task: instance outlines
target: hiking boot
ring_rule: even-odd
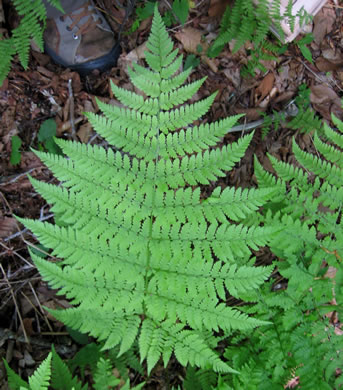
[[[114,33],[104,17],[94,6],[93,1],[85,1],[85,3],[82,7],[62,16],[47,20],[47,26],[44,33],[45,49],[46,53],[50,55],[55,62],[65,67],[78,71],[81,75],[85,75],[93,71],[94,69],[103,70],[109,69],[115,65],[120,54],[121,50],[119,43],[114,39]]]

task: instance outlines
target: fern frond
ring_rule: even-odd
[[[29,389],[29,385],[23,380],[22,381],[21,377],[12,370],[5,359],[3,359],[3,361],[7,374],[8,380],[8,384],[11,390]]]
[[[338,166],[341,169],[343,169],[343,153],[333,146],[326,143],[322,142],[317,134],[316,134],[314,138],[314,144],[318,151],[322,154],[324,158]]]
[[[111,363],[108,359],[100,358],[100,359],[97,364],[97,368],[94,374],[94,389],[97,390],[109,389],[113,388],[119,384],[120,380],[113,375],[112,371],[112,367]]]
[[[333,115],[332,114],[332,119],[333,123],[337,126],[338,130],[338,132],[337,132],[333,130],[326,124],[324,124],[324,128],[325,134],[328,138],[329,139],[340,148],[343,149],[343,138],[342,134],[343,132],[343,122]]]
[[[86,385],[82,386],[82,384],[75,377],[73,378],[67,366],[56,352],[54,346],[52,346],[52,364],[51,387],[61,390],[68,390],[72,388],[75,390],[87,390],[88,386]]]
[[[52,356],[51,352],[48,356],[40,365],[29,379],[30,390],[48,390],[48,388],[51,376],[51,362]]]
[[[321,178],[326,179],[330,184],[338,186],[342,185],[343,179],[343,170],[333,164],[322,160],[312,155],[301,150],[297,144],[293,141],[293,151],[298,161],[308,169]]]
[[[301,108],[300,108],[298,114],[290,121],[287,124],[288,127],[294,129],[298,129],[302,132],[308,133],[313,131],[314,130],[320,130],[322,126],[322,123],[320,119],[316,116],[314,111],[310,108],[305,109]]]
[[[38,192],[51,203],[57,221],[63,221],[63,226],[37,221],[21,220],[51,252],[52,256],[62,260],[55,263],[44,260],[33,254],[32,259],[45,280],[71,301],[73,308],[60,311],[51,311],[55,317],[71,327],[104,341],[104,349],[118,348],[119,355],[126,353],[138,342],[141,359],[147,359],[149,373],[161,357],[166,366],[173,352],[181,363],[206,368],[212,367],[216,372],[233,372],[229,365],[220,359],[214,350],[218,341],[211,333],[252,329],[267,323],[226,305],[226,295],[230,292],[239,298],[252,292],[269,277],[272,268],[247,266],[251,252],[274,238],[275,230],[253,224],[247,227],[243,222],[272,196],[273,190],[267,189],[255,190],[215,189],[209,197],[202,199],[197,184],[207,184],[226,174],[244,155],[254,134],[249,134],[235,143],[216,149],[216,145],[239,117],[234,117],[211,124],[192,126],[207,112],[216,94],[192,104],[186,102],[202,85],[204,79],[182,87],[190,71],[177,73],[180,61],[156,9],[146,57],[150,69],[135,64],[130,71],[131,82],[145,93],[145,98],[112,85],[113,90],[120,102],[126,106],[121,108],[98,102],[106,118],[91,114],[87,115],[97,131],[118,151],[61,140],[56,141],[68,158],[41,152],[35,152],[62,183],[61,187],[30,180]]]
[[[11,64],[11,61],[16,52],[15,47],[13,41],[13,39],[2,39],[4,40],[0,40],[0,52],[3,53],[2,56],[0,63],[0,86],[1,86],[5,78],[9,72]]]

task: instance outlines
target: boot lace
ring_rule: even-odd
[[[81,35],[88,32],[95,30],[97,26],[98,26],[103,22],[97,14],[94,6],[89,2],[88,2],[82,7],[82,11],[76,14],[71,13],[67,15],[62,15],[63,21],[68,15],[72,19],[72,23],[66,27],[71,31],[75,26],[79,29],[74,35],[75,40]],[[83,24],[79,25],[79,23],[84,17],[88,17],[87,20]]]

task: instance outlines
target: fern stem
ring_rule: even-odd
[[[147,243],[146,248],[146,267],[144,279],[144,296],[146,296],[148,291],[149,278],[148,276],[150,268],[151,252],[150,247],[149,249],[149,244],[152,240],[153,218],[154,220],[153,212],[155,205],[157,185],[156,183],[157,173],[157,163],[160,157],[160,127],[158,126],[156,130],[156,135],[157,139],[156,148],[155,164],[154,173],[154,185],[152,188],[152,195],[151,210],[149,220],[149,230]],[[158,98],[158,110],[156,115],[157,117],[157,123],[160,123],[161,104],[160,99],[160,95]],[[143,302],[144,315],[146,315],[146,309],[145,302]],[[161,89],[162,78],[160,76],[159,87]],[[161,70],[160,73],[161,76]]]

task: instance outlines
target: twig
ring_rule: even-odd
[[[74,114],[74,99],[72,85],[72,79],[69,79],[68,82],[69,101],[70,120],[71,127],[72,133],[72,137],[75,141],[76,137],[75,123]]]
[[[331,87],[332,87],[332,85],[326,81],[326,80],[322,78],[316,73],[303,61],[299,58],[296,58],[297,61],[302,63],[303,66],[315,76],[318,80],[327,85]],[[338,89],[342,92],[343,90],[336,82],[336,81],[331,78],[332,81]]]
[[[14,295],[13,290],[9,282],[6,274],[2,266],[2,264],[0,264],[0,267],[5,279],[8,284],[11,295],[16,308],[20,323],[21,323],[22,328],[25,340],[26,343],[30,344],[30,341],[27,335],[23,321],[23,320],[20,313],[19,308]]]
[[[28,231],[28,230],[26,227],[18,232],[11,235],[3,239],[4,242],[6,242],[19,236]],[[48,215],[43,217],[38,220],[43,221],[50,219],[54,216],[54,214],[50,214]],[[23,239],[24,242],[27,242],[25,241],[27,240]]]
[[[6,177],[1,179],[1,181],[0,186],[4,186],[8,184],[11,184],[15,182],[22,177],[27,175],[29,174],[37,168],[33,168],[27,171],[14,176],[10,176],[6,178]],[[5,181],[5,179],[10,178],[10,177],[14,177],[9,181]]]
[[[48,327],[51,332],[53,331],[53,330],[47,317],[45,314],[40,302],[36,293],[30,281],[29,283],[30,287],[33,294],[40,309],[41,313],[38,312],[38,314],[42,315],[44,319],[44,320]]]
[[[11,215],[14,215],[13,211],[5,196],[4,196],[2,192],[0,192],[0,194],[4,202],[5,202],[7,206],[9,211],[10,211]],[[16,228],[18,231],[17,236],[20,235],[21,235],[21,233],[18,222],[17,223],[17,219],[15,222]],[[24,239],[22,236],[22,240],[24,241]],[[6,242],[6,239],[3,240]]]
[[[265,121],[265,119],[262,119],[247,123],[240,125],[235,126],[228,130],[228,133],[244,131],[250,131],[256,128],[262,126]],[[278,114],[284,114],[286,118],[287,117],[295,117],[298,113],[298,109],[292,100],[281,113]],[[276,115],[271,115],[271,119],[274,119]]]
[[[0,345],[7,340],[14,340],[18,342],[27,342],[23,336],[19,336],[14,332],[8,329],[0,328]],[[30,337],[30,345],[36,345],[42,347],[47,347],[51,348],[51,342],[42,340],[37,337]],[[55,348],[58,353],[63,354],[69,353],[73,351],[73,346],[54,344]],[[64,335],[66,334],[61,332],[57,332],[50,334],[44,332],[39,335],[48,335],[55,336]]]
[[[24,262],[31,268],[34,268],[27,260],[16,251],[12,249],[11,249],[4,244],[0,241],[0,245],[8,252],[10,251],[18,257]],[[18,233],[17,233],[18,235],[20,234]],[[25,243],[25,240],[24,241]]]

